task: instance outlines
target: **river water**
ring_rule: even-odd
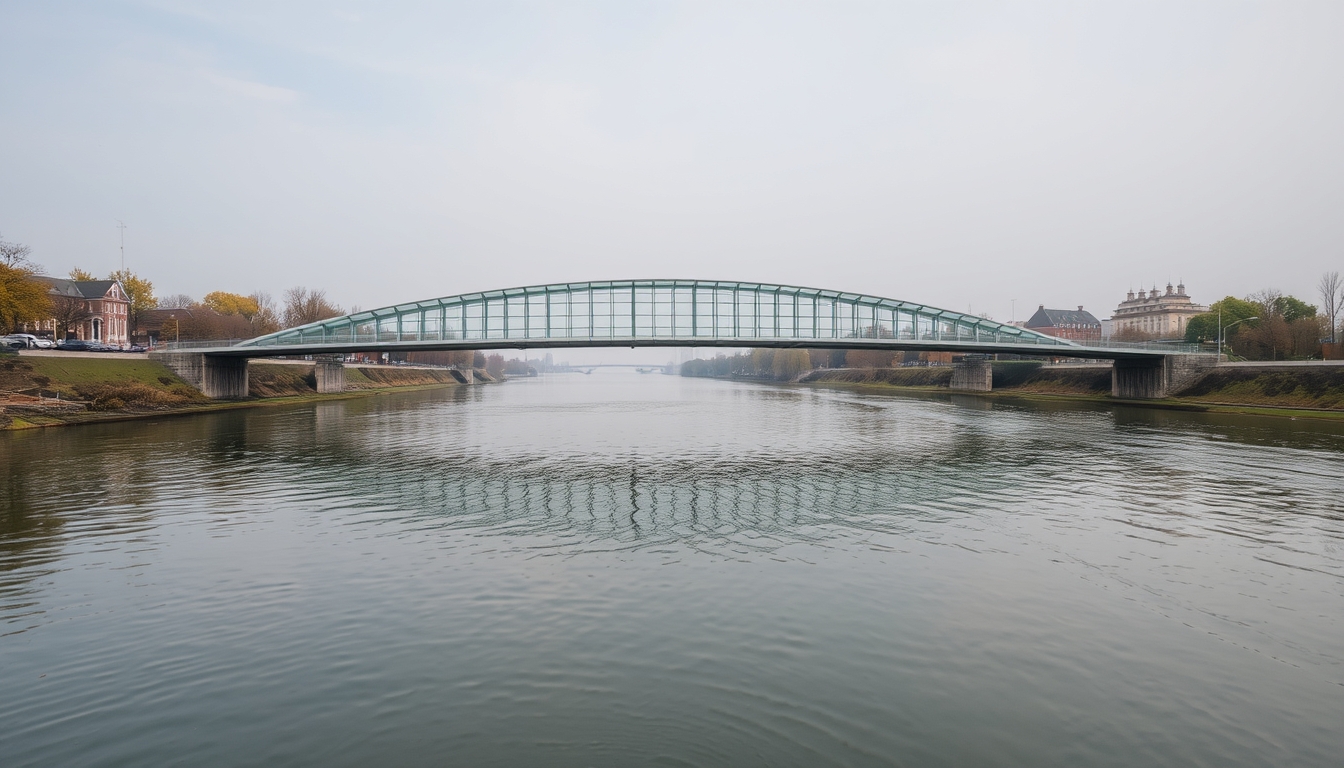
[[[1034,765],[1341,765],[1344,760],[1344,425],[1085,405],[1051,405],[794,388],[607,371],[208,415],[0,434],[0,765],[667,765]]]

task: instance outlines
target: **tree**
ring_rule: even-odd
[[[504,375],[505,362],[501,354],[492,354],[486,357],[486,361],[485,368],[488,375],[492,378],[499,379]]]
[[[14,266],[4,261],[0,266],[0,331],[7,332],[15,331],[24,323],[36,322],[50,316],[50,304],[49,287],[40,281],[34,279],[34,272],[31,268]]]
[[[68,275],[70,280],[75,281],[91,281],[96,280],[93,274],[76,267],[71,269]]]
[[[1327,331],[1330,343],[1334,343],[1336,330],[1338,326],[1338,315],[1341,302],[1344,298],[1344,289],[1341,285],[1340,275],[1338,271],[1332,271],[1324,274],[1318,283],[1318,289],[1322,304],[1321,309],[1328,323]]]
[[[15,269],[27,270],[32,274],[44,271],[42,267],[32,262],[29,258],[31,251],[31,247],[27,245],[5,241],[0,236],[0,264]]]
[[[196,301],[186,294],[176,294],[158,299],[156,303],[156,308],[161,309],[179,309],[190,308],[196,305]]]
[[[773,361],[775,354],[775,349],[757,348],[750,353],[750,373],[758,375],[772,375],[773,369]]]
[[[51,298],[50,316],[55,322],[57,339],[63,339],[68,337],[72,329],[92,316],[88,308],[88,303],[81,297],[59,295]]]
[[[252,320],[254,329],[257,333],[262,335],[281,330],[280,316],[276,309],[275,303],[269,293],[263,292],[256,292],[247,297],[256,304],[258,309]]]
[[[284,293],[283,326],[289,328],[341,315],[342,311],[340,307],[328,301],[323,290],[310,290],[304,287],[294,287]]]
[[[1210,312],[1192,317],[1186,327],[1186,341],[1193,343],[1217,340],[1220,309],[1222,327],[1226,329],[1233,324],[1260,315],[1260,307],[1253,302],[1228,296],[1210,306]],[[1250,323],[1243,322],[1225,332],[1224,341],[1239,332]]]
[[[145,312],[156,307],[157,303],[154,296],[152,283],[148,280],[141,278],[126,268],[109,273],[108,279],[118,281],[127,295],[129,301],[128,314],[128,328],[131,336],[135,335],[139,322],[143,319]]]
[[[776,351],[773,360],[773,375],[776,380],[788,381],[811,369],[811,365],[808,351],[801,349],[784,349]]]
[[[223,315],[239,315],[250,321],[260,312],[260,307],[257,301],[251,297],[220,291],[215,291],[205,295],[202,300],[202,305]]]

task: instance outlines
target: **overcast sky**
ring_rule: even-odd
[[[30,245],[51,274],[78,266],[102,274],[118,266],[118,220],[125,221],[126,266],[152,280],[159,294],[323,288],[336,303],[366,308],[475,290],[577,280],[670,277],[774,282],[863,292],[1010,319],[1046,306],[1085,306],[1104,319],[1128,289],[1184,280],[1197,302],[1274,287],[1315,302],[1320,273],[1344,265],[1344,3],[871,3],[433,3],[117,2],[0,2],[0,234]]]

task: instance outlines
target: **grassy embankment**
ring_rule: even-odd
[[[111,356],[93,357],[0,356],[0,430],[135,417],[146,414],[219,410],[276,401],[290,402],[296,399],[343,397],[393,388],[440,386],[457,383],[448,371],[428,369],[346,367],[347,395],[317,395],[312,366],[253,363],[249,370],[250,399],[246,401],[213,402],[158,361]]]
[[[1278,370],[1228,369],[1213,371],[1188,388],[1164,400],[1147,403],[1156,407],[1178,407],[1183,409],[1333,418],[1344,418],[1344,368],[1299,368]],[[993,363],[993,397],[1056,397],[1110,401],[1111,375],[1109,367],[1052,367],[1029,361],[1002,361]],[[886,386],[922,391],[945,390],[951,381],[951,368],[854,369],[814,371],[803,378],[802,382],[827,385]]]
[[[1109,395],[1111,388],[1111,373],[1109,367],[1047,367],[1035,361],[1003,361],[992,363],[994,391],[1011,390],[1024,393],[1085,395]],[[800,379],[804,383],[821,383],[866,384],[925,389],[946,389],[950,384],[952,368],[944,366],[929,367],[909,367],[882,369],[860,369],[816,370]]]

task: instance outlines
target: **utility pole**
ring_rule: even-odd
[[[124,273],[125,268],[124,251],[124,231],[126,227],[122,221],[118,220],[118,228],[120,231],[120,253],[121,269]]]

